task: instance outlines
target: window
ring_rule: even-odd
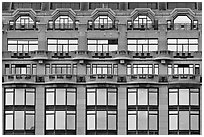
[[[74,51],[78,50],[78,40],[76,39],[48,39],[48,51],[61,52],[67,52]]]
[[[181,15],[177,16],[174,20],[174,30],[182,30],[180,29],[187,30],[191,30],[191,23],[192,23],[190,19],[189,20],[188,16],[182,16]]]
[[[174,74],[177,75],[175,74],[182,75],[186,75],[184,74],[188,75],[191,74],[189,75],[199,74],[199,65],[187,64],[174,64],[172,69],[172,65],[169,64],[168,67],[168,74],[170,75]],[[194,67],[195,65],[195,69]]]
[[[169,134],[200,134],[199,124],[200,118],[200,107],[200,93],[199,89],[195,88],[171,88],[169,90]]]
[[[39,22],[34,21],[31,17],[27,16],[22,16],[18,17],[14,22],[13,20],[9,21],[9,29],[12,30],[33,30],[37,29],[36,24],[37,23]]]
[[[112,8],[110,9],[115,10],[119,9],[119,3],[117,2],[107,2],[109,3],[103,2],[104,3],[96,2],[98,3],[94,2],[90,2],[89,5],[89,9],[93,10],[97,8]]]
[[[153,24],[152,20],[147,16],[143,15],[139,15],[133,22],[133,29],[139,29],[139,30],[143,29],[141,30],[146,29],[150,29],[154,27],[152,26]]]
[[[87,75],[100,75],[98,74],[105,75],[117,75],[118,73],[118,65],[116,64],[105,64],[107,65],[103,64],[98,65],[100,64],[92,64],[92,68],[91,65],[87,64],[86,71]]]
[[[80,3],[78,2],[51,2],[50,5],[50,9],[53,10],[57,9],[58,8],[70,8],[74,10],[79,10],[80,8]]]
[[[46,64],[46,66],[45,71],[47,75],[52,74],[61,74],[76,75],[77,73],[77,64],[65,64],[67,65],[59,64],[55,64],[49,65],[51,64]],[[50,67],[51,65],[51,69]]]
[[[33,65],[27,64],[11,64],[11,73],[9,74],[16,75],[23,75],[21,74],[30,75],[36,75],[36,64],[31,64]]]
[[[76,89],[74,88],[46,88],[46,103],[47,107],[49,105],[76,105]]]
[[[87,107],[87,129],[86,134],[99,134],[103,133],[108,134],[117,134],[117,89],[115,88],[87,88],[87,103],[86,101]]]
[[[158,89],[156,88],[128,88],[128,95],[127,100],[128,100],[127,104],[128,112],[128,119],[127,117],[128,125],[128,134],[158,134]]]
[[[97,29],[111,29],[113,26],[113,21],[107,16],[101,16],[97,17],[94,21],[94,28]]]
[[[157,51],[158,49],[158,39],[128,39],[128,50],[130,51],[145,52]]]
[[[34,51],[38,50],[38,40],[36,39],[23,39],[21,40],[17,39],[19,40],[13,39],[8,39],[8,51],[17,52],[25,52]]]
[[[88,50],[91,51],[100,52],[104,52],[117,51],[118,49],[118,40],[116,39],[112,39],[114,40],[88,40]]]
[[[76,88],[46,88],[46,133],[47,135],[52,134],[58,135],[63,134],[76,134]]]
[[[66,16],[60,16],[55,20],[55,24],[53,25],[55,25],[55,29],[73,29],[73,21],[70,17]]]
[[[126,70],[127,75],[144,75],[151,74],[158,75],[158,66],[159,65],[155,64],[153,69],[153,65],[149,65],[135,64],[128,64],[127,67],[127,72]]]
[[[34,134],[35,132],[34,124],[35,118],[35,88],[5,88],[4,99],[5,103],[4,109],[5,109],[4,113],[5,119],[4,134],[15,134],[18,129],[18,134]]]
[[[128,9],[142,8],[146,8],[157,9],[158,7],[156,2],[128,2]]]
[[[198,51],[198,39],[168,39],[167,43],[168,47],[168,50],[172,51],[183,52],[189,52]]]
[[[25,8],[32,8],[34,10],[41,10],[41,3],[39,2],[12,2],[12,4],[11,9],[16,10],[14,9]]]

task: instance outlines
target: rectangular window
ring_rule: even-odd
[[[19,40],[13,39],[8,39],[8,51],[17,52],[25,52],[34,51],[38,50],[38,40],[36,39],[17,39]]]
[[[76,39],[47,39],[48,47],[48,51],[61,52],[67,52],[74,51],[78,50],[78,40]]]
[[[199,73],[199,65],[195,65],[195,68],[193,64],[174,64],[173,66],[174,68],[174,72],[172,73],[171,68],[170,68],[172,65],[168,65],[169,69],[168,67],[168,73],[170,76],[170,72],[172,74],[179,74],[183,75],[187,74],[185,75],[192,74],[190,75],[194,74],[195,74],[195,75]]]
[[[129,63],[127,66],[127,75],[142,75],[153,74],[158,75],[158,71],[159,73],[158,69],[158,65],[156,63],[153,68],[153,65],[148,65],[136,64],[132,64],[132,67]],[[154,68],[154,72],[153,70]]]
[[[200,117],[199,110],[200,112],[199,104],[200,106],[199,99],[199,89],[195,88],[171,88],[169,90],[169,109],[168,107],[169,113],[169,134],[200,134],[199,127],[199,115]]]
[[[52,64],[51,66],[51,73],[50,71],[50,70],[49,66],[51,65],[47,64],[45,70],[47,74],[49,71],[51,74],[61,74],[76,75],[77,73],[77,65],[75,64],[63,64],[65,65],[59,64]]]
[[[53,10],[57,9],[58,8],[70,8],[74,10],[79,10],[80,8],[80,3],[78,2],[51,2],[50,5],[50,9]]]
[[[116,130],[117,128],[116,123],[117,125],[117,119],[116,121],[117,115],[117,111],[116,113],[117,107],[117,89],[115,88],[87,88],[87,94],[86,92],[87,100],[86,104],[87,110],[87,134],[96,134],[102,130],[112,134],[117,134]]]
[[[116,39],[112,39],[114,40],[88,40],[88,50],[91,51],[100,52],[104,52],[117,51],[118,49],[118,40]]]
[[[86,67],[86,73],[90,75],[100,74],[107,75],[117,75],[118,73],[118,65],[116,64],[105,64],[107,65],[103,64],[98,65],[100,64],[95,65],[97,64],[93,64],[91,65],[87,64]]]
[[[27,3],[23,2],[12,2],[11,9],[13,10],[21,8],[32,8],[34,10],[41,10],[41,3],[39,2],[25,2]]]
[[[36,75],[36,65],[34,64],[32,64],[32,73],[31,70],[31,65],[29,64],[12,64],[11,67],[11,74],[15,75],[16,74],[22,74],[27,75],[25,74],[30,75]]]
[[[183,52],[189,52],[198,51],[198,39],[168,39],[167,42],[168,50],[172,51]]]
[[[145,52],[157,51],[158,49],[158,39],[128,39],[128,50],[130,51]]]

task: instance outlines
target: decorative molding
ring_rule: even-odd
[[[137,16],[141,15],[145,15],[147,16],[152,20],[154,20],[155,16],[155,13],[149,8],[135,8],[130,14],[130,15],[133,21]]]
[[[116,14],[115,13],[112,9],[108,8],[97,8],[91,13],[91,17],[94,21],[98,16],[102,15],[106,15],[112,19],[112,20],[116,20],[115,19]]]
[[[19,8],[21,9],[16,9],[12,14],[12,15],[14,19],[15,20],[19,18],[21,16],[27,16],[31,17],[35,22],[36,18],[36,13],[33,9],[29,8]]]

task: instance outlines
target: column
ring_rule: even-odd
[[[119,23],[118,26],[119,35],[118,40],[118,50],[120,51],[121,50],[125,50],[126,52],[127,48],[127,30],[126,23],[125,25],[122,21],[122,23]]]
[[[86,133],[86,89],[84,85],[78,85],[77,88],[77,123],[76,128],[77,126],[76,133],[78,135],[85,135]]]
[[[35,134],[38,135],[44,135],[45,133],[44,134],[45,128],[44,130],[45,126],[45,95],[44,86],[38,85],[36,88],[36,105],[35,109],[36,107],[35,112]]]
[[[118,135],[127,135],[127,102],[126,100],[127,98],[126,85],[120,85],[118,88]]]

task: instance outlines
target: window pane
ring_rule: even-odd
[[[69,129],[74,130],[75,130],[75,115],[67,115],[67,129],[71,130]]]
[[[191,130],[199,130],[199,115],[191,115]]]
[[[56,90],[56,105],[65,105],[65,100],[66,94],[65,93],[65,89],[59,89],[61,88],[57,89]]]
[[[178,105],[178,94],[176,93],[169,93],[169,105]]]
[[[157,93],[149,93],[149,105],[157,105]]]
[[[169,115],[169,130],[177,130],[178,128],[178,116],[176,115]]]
[[[108,118],[108,130],[116,130],[116,115],[109,115]]]
[[[57,46],[55,45],[48,45],[48,51],[57,51]]]
[[[128,93],[128,105],[136,105],[136,93]]]
[[[11,115],[5,115],[5,130],[13,130],[13,114]]]
[[[168,45],[168,50],[173,51],[177,51],[177,48],[176,47],[178,46],[174,45]]]
[[[87,105],[95,105],[95,93],[87,93]]]
[[[26,115],[26,129],[29,130],[34,130],[34,115]]]
[[[25,89],[15,89],[15,105],[24,105],[25,101]]]
[[[95,115],[87,115],[87,130],[95,130]]]
[[[107,123],[106,118],[106,111],[97,111],[97,130],[105,130],[106,128],[106,121]]]
[[[24,130],[24,111],[15,111],[15,130]]]
[[[13,105],[13,92],[11,93],[6,93],[6,98],[5,96],[6,101],[5,105]]]
[[[76,104],[75,101],[76,98],[75,93],[67,93],[67,105],[75,105]]]
[[[189,89],[179,89],[179,105],[189,105]]]
[[[54,92],[50,93],[47,93],[46,96],[46,105],[54,105]]]
[[[134,45],[128,45],[128,50],[131,51],[136,51],[136,46]]]
[[[149,130],[157,130],[157,115],[150,115],[149,118]]]
[[[189,51],[198,51],[198,45],[189,45]]]
[[[34,95],[36,94],[32,93],[26,93],[26,105],[34,105]]]
[[[143,89],[139,88],[138,91],[138,105],[147,105],[147,97],[148,99],[147,94],[147,89]]]
[[[117,51],[118,49],[118,45],[109,45],[109,51]]]
[[[191,105],[199,105],[199,94],[197,93],[191,93],[191,99],[190,97],[191,103]]]
[[[69,51],[74,51],[78,50],[78,45],[69,45]]]
[[[138,130],[147,130],[147,111],[138,111]]]
[[[17,45],[8,45],[8,51],[17,51]]]
[[[46,130],[53,130],[54,128],[54,115],[46,115]]]
[[[88,50],[91,51],[98,51],[96,49],[96,45],[88,45]]]
[[[116,105],[116,93],[108,93],[108,105]]]
[[[128,115],[128,130],[136,130],[136,115]]]
[[[106,89],[97,89],[97,105],[106,105],[107,99],[107,98],[106,91],[107,93]]]
[[[189,130],[189,111],[179,111],[179,130]]]
[[[54,128],[58,129],[62,129],[60,130],[65,129],[65,111],[56,111],[56,118],[55,116],[56,122],[56,127]]]

